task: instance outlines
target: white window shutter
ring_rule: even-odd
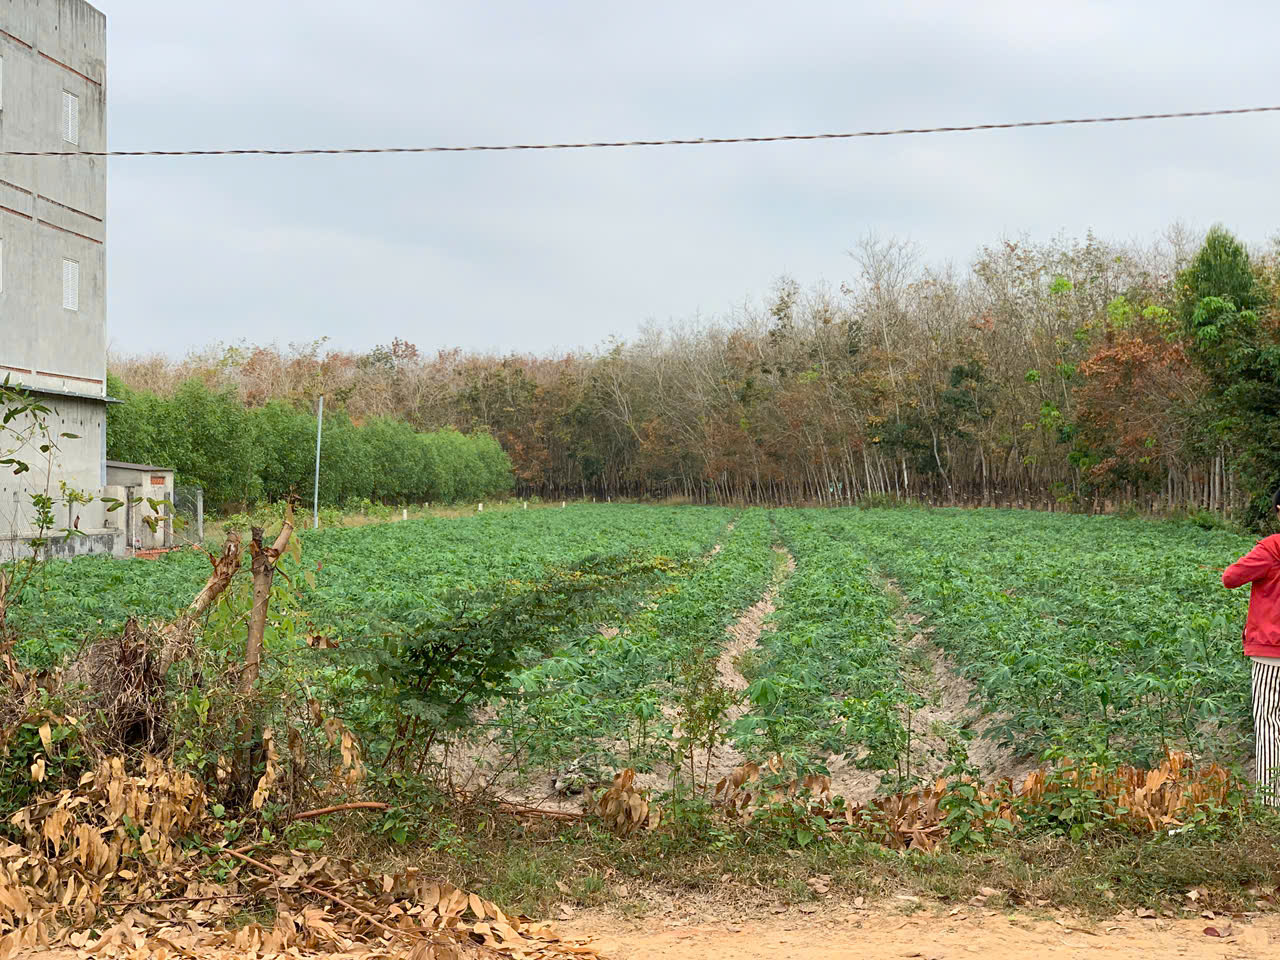
[[[74,145],[79,145],[79,96],[63,91],[63,140]]]
[[[79,300],[80,264],[76,261],[63,258],[63,308],[78,312]]]

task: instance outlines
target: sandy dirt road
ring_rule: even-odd
[[[953,916],[923,911],[910,916],[869,911],[809,917],[793,910],[783,915],[737,923],[670,925],[670,921],[622,921],[604,916],[584,915],[575,923],[561,925],[596,936],[603,956],[619,960],[678,958],[682,960],[755,960],[759,958],[793,958],[797,960],[901,960],[906,957],[933,960],[980,957],[984,960],[1148,960],[1155,957],[1183,957],[1194,960],[1280,957],[1280,915],[1241,919],[1139,919],[1128,917],[1077,923],[1064,915],[1011,913],[964,909]],[[1220,937],[1205,935],[1206,927],[1228,935]]]
[[[855,910],[825,905],[822,913],[807,916],[795,908],[739,921],[662,918],[626,920],[603,910],[585,911],[569,921],[556,924],[559,934],[592,938],[591,948],[601,960],[823,960],[965,960],[970,957],[986,960],[1147,960],[1170,957],[1204,960],[1262,960],[1280,956],[1280,913],[1250,918],[1139,919],[1131,916],[1083,923],[1045,910],[1036,913],[962,908],[953,913],[932,905],[906,916],[891,905]],[[254,951],[174,939],[132,951],[108,951],[107,956],[162,960],[181,956],[211,960],[240,960],[262,956]],[[344,952],[293,950],[281,955],[319,960],[372,960],[409,957],[411,947],[385,947]],[[18,957],[45,960],[86,960],[85,952],[65,949],[19,953]],[[1209,927],[1225,936],[1206,936]]]

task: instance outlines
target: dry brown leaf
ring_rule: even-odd
[[[214,831],[220,826],[206,816],[203,788],[197,781],[152,757],[144,761],[140,772],[130,772],[120,758],[112,758],[82,779],[78,787],[43,799],[13,816],[12,825],[28,844],[0,843],[0,942],[6,955],[55,941],[89,956],[146,958],[207,955],[211,950],[233,948],[244,956],[300,955],[300,951],[348,950],[358,943],[369,957],[411,953],[440,960],[461,960],[477,939],[510,960],[520,957],[560,960],[597,953],[589,943],[562,940],[546,927],[507,918],[496,904],[452,886],[425,883],[414,870],[392,876],[370,874],[346,860],[280,854],[236,869],[226,885],[203,880],[212,861],[184,840],[207,827]],[[219,926],[239,909],[234,896],[243,890],[246,898],[269,891],[277,912],[272,927],[251,924],[233,932]],[[95,904],[122,901],[151,901],[149,906],[118,915]],[[39,919],[52,911],[74,926],[46,932]],[[181,906],[163,903],[168,897],[231,897]],[[460,921],[468,908],[476,921]],[[422,939],[423,931],[434,931],[431,943]]]

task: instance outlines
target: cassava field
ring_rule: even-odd
[[[709,749],[713,772],[728,760],[778,758],[801,773],[860,770],[895,787],[976,753],[995,764],[985,776],[1055,752],[1156,766],[1170,748],[1227,765],[1246,761],[1251,750],[1247,668],[1238,646],[1248,592],[1223,590],[1219,572],[1253,543],[1240,534],[1148,520],[1014,511],[898,509],[750,509],[575,504],[567,509],[512,510],[303,533],[300,554],[285,561],[268,642],[268,661],[309,648],[298,681],[339,694],[343,722],[366,733],[371,756],[418,750],[425,730],[463,754],[459,733],[486,742],[485,757],[509,765],[504,781],[531,797],[568,766],[582,772],[575,783],[628,767],[702,785]],[[149,563],[92,557],[46,568],[18,600],[15,618],[26,664],[49,665],[98,635],[118,634],[129,616],[172,616],[198,589],[209,569],[204,554],[184,550]],[[422,649],[453,635],[472,641],[484,635],[513,662],[508,680],[486,675],[469,690],[456,687],[470,672]],[[446,687],[429,691],[430,677],[408,684],[404,662],[416,656]],[[419,719],[411,746],[394,731]]]
[[[889,916],[940,900],[958,950],[966,938],[956,923],[1014,905],[1099,915],[1127,907],[1135,945],[1145,916],[1228,926],[1275,904],[1275,821],[1251,793],[1249,678],[1238,640],[1248,595],[1222,589],[1219,573],[1254,541],[1233,531],[1134,517],[924,508],[760,509],[605,504],[560,504],[302,532],[281,558],[271,592],[257,684],[241,682],[253,584],[241,576],[206,614],[195,646],[161,682],[163,705],[121,721],[116,695],[89,690],[79,707],[39,698],[9,737],[1,803],[17,837],[72,835],[45,798],[60,787],[69,824],[87,790],[154,792],[154,777],[125,781],[103,771],[103,744],[160,755],[168,771],[190,771],[202,854],[232,848],[296,886],[302,876],[372,915],[396,917],[414,897],[436,903],[439,924],[475,923],[475,941],[501,937],[493,903],[613,933],[639,957],[682,924],[738,936],[705,956],[771,955],[761,939],[733,924],[761,906],[819,914],[823,923],[881,931],[890,956],[902,940]],[[9,603],[16,665],[37,679],[100,648],[128,661],[127,639],[178,616],[209,577],[209,555],[193,548],[143,562],[94,557],[44,565]],[[285,908],[223,862],[173,889],[156,879],[137,899],[216,891],[197,917],[268,929]],[[98,827],[130,856],[169,865],[138,839],[135,813]],[[332,866],[348,857],[386,869],[360,881]],[[478,897],[437,886],[424,897],[412,877],[446,877]],[[546,957],[578,948],[548,939]],[[540,935],[524,927],[520,950]]]

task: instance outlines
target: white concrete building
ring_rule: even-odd
[[[106,464],[107,493],[126,504],[112,513],[111,522],[122,530],[124,537],[123,547],[117,547],[117,551],[135,555],[139,552],[169,549],[174,545],[173,513],[168,506],[174,502],[174,471],[170,468],[108,460]],[[152,504],[160,502],[159,509]]]
[[[106,158],[97,157],[0,157],[0,375],[33,392],[52,410],[50,425],[59,433],[73,433],[78,439],[61,439],[52,459],[31,448],[16,454],[32,464],[30,472],[17,477],[0,467],[0,537],[11,549],[31,533],[31,493],[49,487],[56,497],[65,486],[98,498],[106,489],[105,274]],[[0,150],[76,151],[106,149],[105,15],[83,0],[0,0]],[[59,522],[71,522],[88,535],[69,540],[60,552],[74,553],[114,548],[124,535],[101,501],[62,509]],[[11,437],[0,431],[0,455],[12,446]]]

